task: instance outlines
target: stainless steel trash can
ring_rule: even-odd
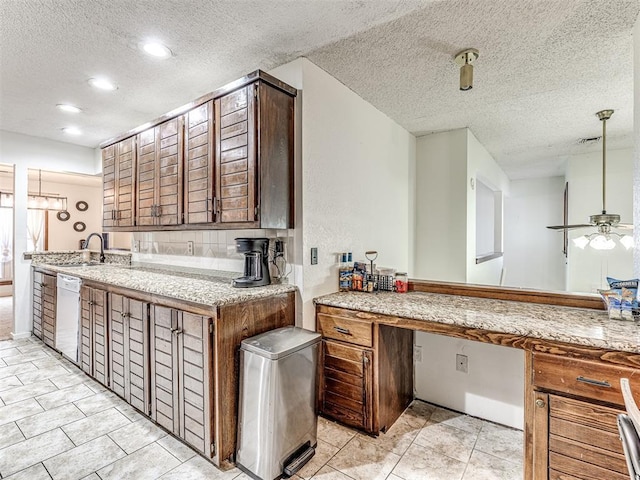
[[[285,327],[261,334],[242,341],[240,352],[240,402],[238,424],[238,448],[236,462],[241,469],[262,480],[273,480],[285,474],[290,476],[297,471],[313,456],[317,442],[317,418],[315,410],[316,387],[315,382],[320,334],[296,327]]]

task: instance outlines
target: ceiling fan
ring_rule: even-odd
[[[633,244],[631,238],[611,231],[613,229],[633,229],[633,224],[620,223],[620,215],[606,212],[606,121],[611,118],[614,110],[609,109],[597,112],[596,114],[603,123],[603,133],[602,138],[603,144],[602,167],[602,210],[600,214],[590,215],[588,224],[563,225],[547,226],[547,228],[557,230],[568,230],[581,228],[596,227],[598,232],[584,237],[582,242],[576,242],[576,245],[582,248],[591,242],[591,246],[598,249],[608,249],[613,248],[616,244],[609,238],[612,234],[622,239],[627,240],[622,244],[629,249]]]

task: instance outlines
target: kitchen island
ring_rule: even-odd
[[[65,264],[34,263],[34,335],[41,316],[55,310],[55,289],[55,275],[59,273],[81,278],[81,336],[79,348],[79,364],[84,371],[122,397],[141,412],[222,468],[231,466],[234,461],[237,430],[239,347],[243,339],[266,331],[295,323],[295,285],[279,285],[240,289],[231,287],[231,280],[238,273],[189,269],[158,268],[154,265],[100,264],[79,265],[75,257],[65,258]]]
[[[600,310],[413,291],[407,294],[343,292],[328,295],[315,299],[317,328],[323,335],[323,364],[321,369],[319,407],[323,414],[375,434],[388,428],[413,398],[411,331],[420,331],[521,349],[525,351],[525,453],[524,466],[526,479],[595,478],[626,479],[626,466],[617,432],[616,415],[624,410],[619,378],[631,378],[634,394],[640,396],[640,332],[636,323],[611,320]],[[359,392],[363,402],[355,402],[354,391]]]

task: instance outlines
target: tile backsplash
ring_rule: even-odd
[[[289,264],[292,257],[288,247],[293,244],[293,230],[254,229],[250,230],[208,230],[186,231],[133,232],[131,250],[133,254],[133,261],[160,264],[239,272],[243,270],[243,255],[236,252],[235,243],[235,238],[242,237],[264,237],[272,239],[270,250],[274,249],[273,241],[277,238],[283,240],[285,245],[285,259]],[[272,276],[278,276],[277,269],[271,268]],[[193,255],[189,251],[189,242],[193,242]]]

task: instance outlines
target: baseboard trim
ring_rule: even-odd
[[[28,338],[32,336],[31,332],[13,333],[12,331],[11,336],[14,340]]]

